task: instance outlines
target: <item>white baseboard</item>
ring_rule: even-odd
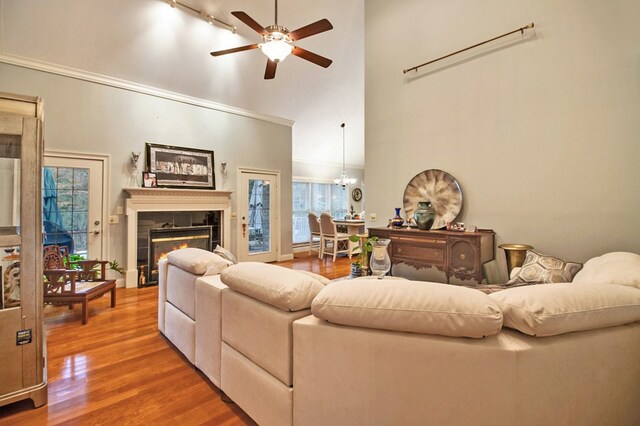
[[[284,254],[279,256],[278,259],[279,263],[281,261],[286,261],[295,259],[293,253],[290,254]]]

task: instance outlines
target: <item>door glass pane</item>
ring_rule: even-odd
[[[249,239],[249,254],[253,254],[269,252],[271,246],[270,231],[270,181],[258,179],[249,179],[249,202],[248,217]]]
[[[21,295],[20,282],[20,256],[19,247],[0,247],[0,281],[2,284],[0,287],[0,309],[5,309],[20,306]]]
[[[85,168],[57,167],[45,167],[43,173],[43,224],[45,232],[44,245],[60,245],[67,246],[71,254],[87,255],[87,240],[89,205],[88,199],[89,179],[89,169]]]
[[[0,135],[0,234],[17,234],[20,217],[20,159],[21,137],[13,135]]]

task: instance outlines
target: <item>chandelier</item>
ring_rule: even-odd
[[[343,190],[348,186],[356,183],[357,180],[354,178],[349,178],[346,172],[345,161],[345,123],[341,123],[342,133],[343,157],[342,171],[340,175],[340,178],[334,179],[334,184],[342,186]]]

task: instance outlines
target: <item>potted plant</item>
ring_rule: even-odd
[[[350,272],[351,277],[358,277],[362,276],[362,265],[359,260],[357,260],[351,263],[351,274]]]
[[[368,238],[367,236],[351,235],[349,238],[350,242],[359,243],[359,245],[353,248],[353,251],[360,249],[360,252],[356,261],[352,262],[351,267],[351,275],[355,277],[366,275],[369,275],[368,263],[370,254],[373,250],[373,243],[379,238],[375,236]]]

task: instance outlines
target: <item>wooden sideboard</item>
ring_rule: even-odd
[[[387,238],[391,240],[388,248],[392,264],[404,263],[418,269],[434,267],[445,273],[448,284],[452,276],[462,280],[474,280],[478,283],[482,283],[483,275],[482,265],[495,258],[494,230],[478,230],[478,232],[461,232],[442,230],[420,230],[416,228],[409,229],[405,228],[396,229],[392,228],[368,228],[369,236],[376,236],[380,238]]]

